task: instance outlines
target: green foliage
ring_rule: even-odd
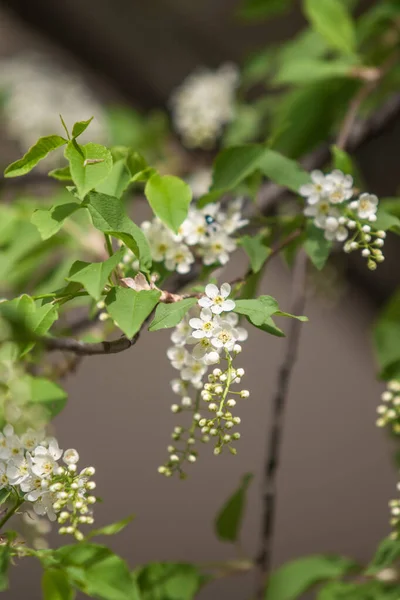
[[[168,227],[175,233],[178,233],[179,227],[187,217],[189,207],[192,197],[192,193],[190,187],[179,178],[172,176],[161,176],[155,173],[148,181],[145,188],[145,194],[150,205],[155,215]]]
[[[260,296],[256,299],[237,300],[236,303],[235,312],[246,316],[250,323],[258,327],[262,326],[267,318],[268,318],[279,310],[278,304],[276,300],[270,296],[263,295],[265,296]]]
[[[138,570],[137,577],[137,581],[141,594],[141,600],[192,600],[200,589],[203,579],[198,570],[194,565],[183,563],[151,563]]]
[[[251,20],[256,19],[268,18],[284,12],[291,7],[293,0],[245,0],[242,4],[238,12],[238,15],[243,18]]]
[[[215,531],[217,536],[224,541],[235,542],[239,540],[240,529],[245,509],[247,492],[253,476],[250,472],[243,476],[240,486],[227,501],[217,515],[215,522]]]
[[[254,236],[245,236],[241,237],[239,241],[241,245],[250,259],[251,268],[254,273],[258,273],[271,253],[271,249],[265,246],[263,242],[264,238],[263,234],[258,234]]]
[[[112,168],[106,179],[96,186],[97,191],[101,193],[120,198],[131,182],[131,176],[125,159],[114,160]]]
[[[334,581],[329,583],[321,589],[317,596],[317,600],[397,600],[398,596],[398,586],[385,584],[377,581],[370,581],[363,583],[355,583]]]
[[[273,182],[285,187],[294,192],[298,192],[300,186],[310,182],[310,175],[306,172],[294,161],[273,150],[266,149],[259,163],[259,167],[263,174],[273,181]]]
[[[332,48],[346,54],[354,54],[356,50],[356,38],[354,24],[345,3],[338,0],[304,0],[304,11],[312,26],[316,31],[322,35]]]
[[[88,263],[79,261],[74,262],[70,270],[67,280],[74,282],[81,283],[90,296],[97,300],[99,300],[110,275],[121,260],[124,253],[124,249],[121,249],[105,261],[100,263]]]
[[[385,538],[379,545],[373,558],[366,571],[366,575],[373,575],[386,568],[391,566],[399,560],[400,556],[400,540],[398,539]]]
[[[11,554],[10,550],[10,546],[8,542],[7,542],[0,545],[0,592],[8,589],[8,569],[10,564]]]
[[[170,328],[176,326],[183,318],[190,308],[197,303],[197,298],[188,298],[170,304],[164,303],[160,303],[157,307],[154,318],[149,327],[149,331],[155,331],[162,329]]]
[[[356,566],[354,562],[346,558],[338,556],[320,555],[313,555],[297,559],[285,564],[274,572],[271,576],[266,591],[265,600],[294,600],[318,583],[329,580],[334,580],[347,574],[353,570]]]
[[[134,515],[129,515],[128,517],[112,524],[103,527],[98,529],[92,530],[87,537],[87,540],[101,535],[105,535],[107,536],[116,534],[123,530],[127,525],[131,523],[134,518]]]
[[[42,137],[34,144],[22,158],[8,166],[4,172],[4,176],[10,178],[24,175],[31,171],[38,163],[46,157],[49,153],[66,144],[67,140],[57,135],[52,135],[50,136]]]
[[[283,63],[273,80],[273,84],[280,85],[288,84],[299,85],[321,81],[346,78],[352,76],[353,67],[358,63],[353,59],[345,58],[341,58],[326,60],[315,58],[308,59],[301,56],[287,63]]]
[[[87,208],[92,218],[93,224],[96,228],[104,233],[120,239],[139,258],[141,270],[147,272],[152,263],[149,245],[145,236],[141,229],[128,217],[121,201],[117,198],[95,192],[90,192],[85,200],[84,206]]]
[[[75,594],[69,582],[67,575],[61,569],[53,568],[45,571],[42,578],[43,600],[73,600]]]
[[[79,137],[87,128],[90,124],[93,119],[93,117],[91,117],[91,118],[85,121],[81,121],[77,122],[73,125],[72,133],[72,137],[75,138]]]
[[[49,420],[53,418],[63,410],[66,404],[67,396],[66,392],[56,383],[47,379],[40,377],[30,377],[31,389],[31,396],[30,403],[38,405],[39,404],[43,407],[48,415]]]
[[[57,168],[52,170],[48,173],[49,177],[51,177],[59,181],[66,181],[71,182],[72,178],[69,166],[65,166],[67,167]]]
[[[400,349],[399,345],[400,333],[400,290],[398,290],[391,298],[380,314],[373,328],[373,339],[375,355],[381,372],[381,378],[388,379],[393,378],[396,374],[400,375]]]
[[[159,300],[160,296],[160,292],[156,290],[143,290],[138,292],[129,288],[113,287],[106,297],[106,304],[107,310],[110,315],[127,337],[131,339],[140,329],[144,321],[152,312]]]
[[[354,165],[352,159],[348,153],[334,144],[331,149],[333,160],[333,164],[334,168],[340,170],[344,173],[354,175],[355,170]]]
[[[74,139],[66,145],[65,156],[69,162],[72,179],[77,189],[80,198],[83,200],[87,193],[92,190],[108,177],[112,169],[113,163],[111,152],[106,148],[98,144],[89,143],[81,146]]]
[[[63,225],[66,219],[76,212],[81,206],[80,204],[72,202],[71,203],[59,204],[48,209],[39,209],[35,210],[31,218],[31,222],[36,226],[43,240],[49,239],[59,231]]]
[[[315,267],[320,270],[324,267],[329,257],[330,251],[333,243],[325,239],[324,235],[324,231],[314,226],[313,222],[307,222],[306,229],[306,238],[303,243],[303,247],[308,256]]]

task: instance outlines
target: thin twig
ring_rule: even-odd
[[[290,324],[286,344],[285,354],[278,373],[277,387],[273,398],[272,407],[273,411],[267,448],[263,486],[263,507],[262,528],[259,552],[257,559],[258,571],[258,577],[256,599],[261,600],[265,598],[265,588],[267,584],[271,566],[271,556],[274,528],[274,520],[276,500],[276,477],[279,464],[285,412],[289,387],[298,352],[301,327],[301,321],[293,319]],[[291,310],[291,314],[303,314],[305,302],[305,287],[307,258],[304,252],[300,251],[296,258],[293,275]]]

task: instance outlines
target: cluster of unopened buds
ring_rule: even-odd
[[[206,286],[204,295],[176,327],[171,337],[174,346],[168,349],[167,354],[174,368],[180,371],[180,377],[171,381],[173,391],[181,397],[180,404],[174,403],[171,407],[172,413],[192,412],[192,417],[188,427],[176,426],[172,434],[173,445],[168,446],[169,459],[164,466],[159,467],[159,472],[167,476],[177,472],[184,476],[182,466],[184,462],[194,463],[198,455],[194,448],[196,442],[208,443],[213,438],[215,454],[220,454],[224,446],[228,447],[231,453],[236,454],[236,450],[232,444],[241,437],[238,432],[232,432],[232,428],[240,424],[240,418],[231,413],[238,399],[250,397],[248,390],[233,390],[232,386],[240,384],[245,370],[233,366],[233,362],[242,350],[240,343],[247,338],[247,331],[238,326],[238,315],[232,312],[236,306],[234,300],[229,298],[231,287],[226,283],[219,288],[212,283]],[[204,383],[208,368],[218,363],[223,368],[215,368]],[[203,416],[205,409],[210,416]]]
[[[377,427],[382,427],[389,426],[394,434],[399,435],[400,433],[400,381],[394,380],[388,382],[386,390],[382,393],[381,397],[382,403],[376,408],[379,416],[376,422]]]
[[[323,230],[326,239],[332,241],[345,242],[343,250],[347,253],[360,249],[363,257],[367,258],[368,269],[375,270],[378,263],[382,262],[384,258],[381,248],[383,247],[386,235],[385,231],[374,228],[374,224],[377,219],[378,197],[372,194],[363,193],[356,199],[352,199],[355,193],[352,176],[343,174],[339,169],[325,175],[320,171],[312,171],[311,176],[312,183],[301,186],[299,193],[308,200],[304,211],[305,215],[313,218],[314,225]]]
[[[178,234],[175,234],[169,229],[157,218],[142,223],[141,227],[146,236],[150,246],[153,262],[162,263],[165,269],[183,274],[188,273],[197,257],[205,265],[211,265],[216,264],[225,265],[229,260],[230,255],[238,246],[232,234],[249,222],[241,217],[242,199],[236,199],[228,204],[226,211],[222,210],[219,203],[207,205],[203,210],[194,206],[190,207],[187,219],[180,226]],[[127,249],[120,266],[122,270],[130,266],[135,269],[139,266],[131,250]]]
[[[80,457],[75,449],[61,450],[55,438],[46,438],[43,432],[30,430],[18,436],[11,425],[6,425],[0,436],[0,489],[9,490],[21,502],[30,502],[36,515],[47,516],[50,521],[57,521],[62,526],[59,530],[59,534],[73,534],[78,541],[84,537],[80,529],[81,524],[93,524],[93,519],[91,507],[97,500],[90,492],[97,486],[91,479],[95,472],[94,467],[86,467],[78,473],[77,464]],[[58,464],[61,457],[64,465]]]
[[[214,146],[224,127],[228,123],[234,118],[235,93],[239,81],[238,70],[233,64],[224,64],[217,70],[199,69],[187,77],[181,85],[174,92],[171,97],[172,118],[176,131],[180,134],[183,144],[190,148],[198,147],[208,149]]]

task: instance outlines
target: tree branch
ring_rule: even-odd
[[[263,600],[265,596],[265,588],[267,584],[271,566],[271,556],[274,528],[274,522],[276,499],[276,477],[279,464],[284,422],[285,411],[289,387],[298,352],[301,327],[301,321],[295,319],[291,320],[286,343],[286,347],[284,357],[278,373],[277,387],[273,398],[271,423],[267,448],[263,485],[263,504],[262,529],[259,552],[257,562],[259,573],[256,596],[257,600]],[[294,314],[303,314],[305,303],[305,290],[307,258],[304,252],[300,251],[297,256],[294,268],[292,290],[292,298],[290,312]]]

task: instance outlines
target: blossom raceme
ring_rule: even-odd
[[[0,489],[9,490],[21,503],[26,502],[31,503],[34,513],[39,516],[45,516],[51,521],[57,521],[61,526],[58,532],[72,534],[79,540],[84,539],[80,528],[82,524],[93,524],[93,519],[91,507],[97,500],[90,492],[96,487],[91,478],[95,472],[94,467],[86,467],[78,473],[77,464],[80,456],[75,449],[61,450],[55,438],[46,437],[44,431],[28,430],[20,436],[16,434],[13,427],[8,423],[0,434]],[[65,465],[60,464],[61,459]]]
[[[239,317],[234,311],[236,302],[231,298],[231,287],[227,282],[220,287],[209,283],[196,306],[191,308],[172,333],[171,340],[175,345],[166,351],[173,367],[180,372],[180,377],[171,381],[172,391],[180,397],[180,403],[173,403],[170,410],[174,413],[190,413],[191,418],[189,427],[176,426],[172,434],[173,444],[168,446],[169,458],[166,464],[159,468],[159,472],[167,476],[177,472],[184,478],[183,464],[187,462],[192,464],[197,460],[198,454],[194,447],[197,442],[206,443],[213,439],[215,454],[220,454],[226,445],[233,455],[237,452],[233,444],[240,438],[240,432],[231,432],[240,422],[240,418],[231,414],[237,400],[249,397],[249,391],[235,389],[244,374],[244,370],[232,364],[242,350],[239,342],[247,340],[247,331],[238,325]],[[214,368],[212,372],[208,373],[210,366],[220,364],[222,368]]]
[[[354,195],[353,180],[350,175],[346,175],[339,170],[335,170],[325,176],[321,171],[312,171],[311,176],[311,182],[300,187],[299,192],[306,200],[304,211],[305,216],[313,218],[313,222],[316,227],[323,230],[325,238],[330,241],[345,242],[344,251],[348,253],[360,249],[363,257],[367,258],[368,269],[376,270],[377,264],[385,260],[382,251],[386,234],[383,230],[375,229],[372,224],[377,220],[378,197],[372,194],[363,193],[356,199],[352,199]]]
[[[378,427],[389,427],[394,435],[400,435],[400,381],[396,380],[392,380],[388,382],[386,391],[383,392],[381,396],[381,403],[377,408],[378,418],[376,422]]]

